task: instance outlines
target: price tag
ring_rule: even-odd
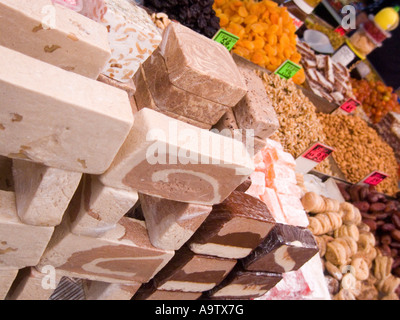
[[[343,36],[348,32],[341,26],[340,26],[335,29],[334,30],[335,32],[342,36]]]
[[[290,60],[286,60],[275,72],[275,74],[279,75],[282,78],[288,80],[292,78],[296,73],[302,69],[303,68],[299,65],[298,65]]]
[[[313,169],[320,163],[329,157],[334,151],[334,149],[321,143],[315,143],[300,156],[296,161],[296,171],[300,173],[306,174]]]
[[[311,160],[315,162],[320,163],[326,159],[326,158],[335,150],[331,148],[326,146],[319,143],[317,143],[312,147],[304,154],[301,156],[307,159]]]
[[[223,29],[220,29],[217,33],[213,38],[213,40],[223,45],[230,51],[232,50],[234,46],[240,38],[239,37],[235,35],[230,33]]]
[[[389,176],[386,174],[378,171],[374,171],[365,178],[359,183],[363,184],[367,184],[372,186],[376,186],[378,185]]]
[[[340,106],[341,109],[348,113],[351,113],[357,109],[361,104],[360,102],[354,99],[350,98],[344,104]]]

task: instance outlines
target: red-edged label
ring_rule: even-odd
[[[378,185],[389,176],[386,174],[381,172],[375,171],[374,171],[362,181],[364,183],[372,186],[376,186]]]
[[[328,157],[334,152],[334,149],[316,142],[316,144],[314,145],[302,155],[302,157],[315,162],[320,163],[326,159]]]
[[[296,30],[297,30],[303,26],[304,22],[291,13],[289,12],[288,11],[290,18],[291,16],[294,26],[295,24]]]
[[[346,35],[347,31],[341,26],[340,26],[335,29],[334,30],[334,31],[342,36]]]
[[[345,103],[340,106],[340,108],[348,113],[351,113],[357,109],[361,104],[360,102],[354,99],[350,98]]]

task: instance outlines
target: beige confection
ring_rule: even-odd
[[[163,40],[159,47],[165,60],[169,75],[170,82],[179,88],[192,93],[206,93],[205,96],[210,100],[233,108],[244,96],[247,92],[247,88],[243,78],[239,71],[237,66],[231,55],[224,46],[176,22],[170,24],[164,31],[163,36]]]
[[[18,273],[18,269],[7,269],[5,270],[0,270],[0,300],[4,300],[14,280]]]
[[[12,169],[15,188],[16,200],[18,215],[22,222],[27,224],[39,226],[55,226],[61,223],[64,214],[77,188],[82,177],[82,173],[67,171],[60,169],[47,167],[41,164],[34,163],[29,161],[14,159]]]
[[[130,300],[135,294],[140,287],[141,283],[126,284],[114,283],[109,283],[105,282],[88,280],[83,280],[83,287],[85,294],[86,300],[102,300],[100,301],[115,300],[119,301],[126,300]]]
[[[205,92],[200,91],[195,94],[182,89],[176,86],[170,82],[168,70],[165,64],[165,60],[158,48],[142,65],[141,71],[148,87],[148,89],[156,107],[160,112],[173,113],[185,118],[200,122],[205,124],[212,125],[216,124],[230,107],[210,100]],[[136,95],[142,94],[138,89]],[[140,89],[140,84],[136,87]]]
[[[52,0],[0,0],[0,11],[2,15],[0,22],[0,45],[27,55],[39,60],[95,80],[110,58],[111,54],[106,27],[102,26],[78,13],[58,5],[54,5]]]
[[[116,226],[101,237],[97,238],[84,236],[78,236],[70,232],[68,219],[64,220],[62,224],[57,227],[53,237],[42,257],[38,266],[40,268],[47,265],[52,265],[57,269],[68,273],[71,277],[114,283],[145,283],[154,277],[168,262],[174,256],[174,251],[162,250],[151,245],[144,222],[129,218],[123,217]]]
[[[140,193],[176,201],[207,205],[213,205],[221,202],[229,196],[239,185],[243,183],[254,170],[254,163],[241,142],[215,133],[198,128],[174,119],[150,109],[144,108],[135,115],[135,122],[129,136],[120,150],[109,170],[99,177],[103,184],[111,187],[132,190],[136,190]]]
[[[211,212],[213,206],[199,205],[180,202],[140,194],[140,202],[151,242],[155,246],[162,249],[177,250],[185,243],[186,243],[201,225]]]
[[[10,158],[28,160],[48,166],[65,170],[95,174],[101,174],[108,168],[128,134],[133,124],[133,116],[128,94],[124,91],[94,80],[61,69],[4,47],[0,47],[0,93],[1,97],[0,104],[0,140],[5,142],[0,145],[0,154]]]
[[[8,295],[7,296],[7,300],[48,300],[53,293],[56,288],[62,277],[62,274],[55,269],[51,270],[50,269],[43,273],[39,271],[34,267],[29,267],[20,270],[16,279],[12,286]]]
[[[107,231],[113,229],[121,218],[133,207],[138,200],[138,194],[134,191],[122,190],[109,187],[103,185],[97,176],[84,175],[81,184],[76,193],[68,209],[68,214],[71,225],[71,232],[78,235],[97,237],[104,235]]]
[[[254,137],[258,139],[265,139],[270,137],[279,127],[279,122],[272,103],[267,94],[262,80],[256,73],[254,69],[238,65],[239,69],[243,77],[248,88],[248,91],[244,98],[232,109],[235,116],[239,128],[245,130],[254,130]]]
[[[198,121],[198,119],[194,119],[183,116],[173,111],[169,111],[165,109],[161,109],[160,106],[157,106],[152,94],[150,91],[148,84],[148,80],[144,72],[143,66],[141,65],[138,70],[135,74],[133,78],[136,88],[136,92],[134,97],[138,110],[149,108],[162,113],[168,116],[195,126],[207,130],[211,129],[212,125]]]
[[[14,192],[0,191],[0,233],[1,237],[0,246],[0,270],[15,269],[20,269],[29,266],[35,266],[39,261],[54,231],[54,227],[33,226],[22,223],[18,217]]]

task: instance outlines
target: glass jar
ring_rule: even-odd
[[[376,48],[381,46],[381,43],[376,42],[370,34],[365,30],[364,25],[361,25],[357,31],[349,38],[349,40],[351,44],[361,55],[366,56],[376,49]]]
[[[374,22],[373,17],[374,16],[370,16],[368,22],[367,20],[364,24],[364,28],[367,33],[373,38],[375,42],[380,43],[381,43],[388,38],[391,37],[391,34],[387,32],[382,29]]]

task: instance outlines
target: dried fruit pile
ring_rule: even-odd
[[[240,37],[240,39],[233,50],[237,54],[270,71],[275,71],[282,63],[288,59],[296,63],[300,63],[301,57],[297,50],[296,45],[297,42],[296,29],[286,7],[279,7],[276,2],[268,0],[263,0],[259,2],[252,0],[216,0],[214,4],[215,11],[220,20],[221,27],[234,34]],[[299,85],[305,81],[304,70],[300,70],[292,80]]]
[[[310,223],[309,228],[314,235],[318,245],[325,272],[325,277],[330,293],[334,300],[399,300],[400,287],[398,250],[382,244],[392,241],[390,233],[384,233],[385,236],[376,235],[374,226],[363,218],[368,213],[359,211],[364,208],[360,203],[360,195],[366,202],[368,197],[381,196],[386,199],[384,195],[359,186],[347,186],[341,185],[341,191],[347,200],[358,199],[352,203],[339,201],[321,196],[314,192],[307,192],[302,199],[302,203],[309,216]],[[386,212],[386,217],[398,208],[393,204],[375,202],[371,207],[381,203]]]
[[[213,0],[145,0],[144,5],[155,12],[163,12],[167,14],[170,19],[178,21],[184,25],[199,33],[211,38],[216,34],[220,27],[219,24],[219,19],[215,14],[215,12],[212,7],[214,2]]]
[[[392,111],[396,112],[400,112],[400,105],[398,101],[398,96],[393,92],[393,88],[385,85],[382,81],[374,81],[360,80],[352,79],[353,92],[356,97],[362,104],[363,109],[368,117],[370,118],[373,123],[378,123],[387,113]]]

